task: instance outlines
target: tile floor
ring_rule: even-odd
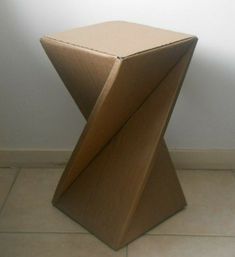
[[[122,257],[235,257],[235,174],[231,171],[177,171],[188,202],[187,208],[153,229],[123,249],[115,252],[55,208],[50,203],[55,187],[63,169],[54,168],[12,169],[0,169],[0,257],[94,257],[109,257],[113,256]]]

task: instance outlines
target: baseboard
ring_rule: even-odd
[[[170,149],[170,153],[173,161],[177,169],[198,169],[198,170],[202,169],[225,170],[231,170],[235,169],[235,149],[196,149],[198,150],[190,149]]]
[[[195,150],[191,149],[170,149],[170,153],[173,161],[177,169],[209,169],[228,170],[235,169],[235,149],[223,149],[217,150],[211,149],[205,150],[199,149]],[[71,154],[71,150],[0,150],[0,167],[64,167],[68,161]]]
[[[64,167],[68,161],[70,156],[72,152],[71,150],[0,150],[0,167]]]

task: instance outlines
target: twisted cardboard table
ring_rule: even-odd
[[[113,248],[118,249],[183,208],[186,203],[163,137],[166,128],[197,41],[195,37],[183,34],[125,22],[109,22],[72,30],[41,38],[41,42],[47,54],[70,93],[86,119],[87,123],[69,161],[57,187],[53,200],[53,204],[90,231]]]

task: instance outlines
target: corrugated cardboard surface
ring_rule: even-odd
[[[53,201],[55,205],[87,228],[101,239],[116,249],[122,246],[180,209],[186,204],[166,147],[163,136],[196,43],[196,38],[188,35],[125,22],[109,22],[59,33],[41,40],[44,48],[66,86],[88,121],[59,183]],[[148,198],[156,201],[156,209],[151,207],[152,202]],[[152,183],[157,178],[156,189]]]
[[[48,38],[44,38],[41,40],[45,50],[48,54],[57,71],[79,108],[82,113],[87,120],[104,85],[116,59],[115,57],[100,53],[96,52],[97,53],[81,48],[72,45],[68,45]]]

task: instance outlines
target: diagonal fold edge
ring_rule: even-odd
[[[183,41],[145,53],[122,60],[117,59],[107,80],[88,120],[88,122],[83,132],[59,183],[54,197],[53,202],[55,203],[61,195],[73,182],[77,177],[89,164],[94,158],[109,141],[120,129],[127,121],[131,116],[141,105],[146,98],[157,86],[189,48],[195,38],[190,38]]]

